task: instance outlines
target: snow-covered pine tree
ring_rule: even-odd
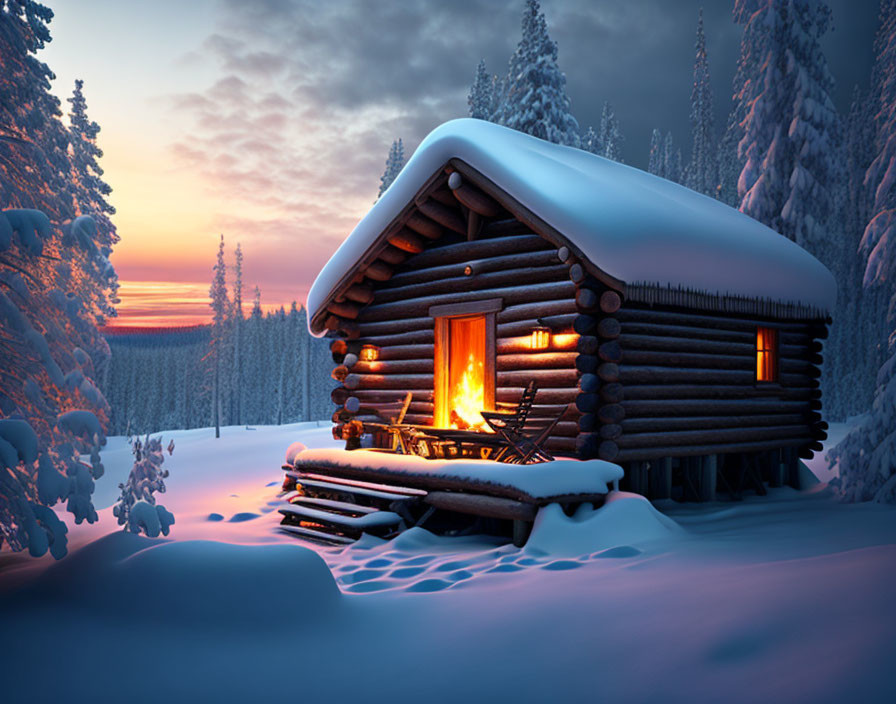
[[[113,514],[124,531],[138,534],[142,533],[150,537],[157,537],[161,534],[168,535],[170,527],[175,523],[175,517],[163,506],[156,503],[155,493],[165,493],[166,489],[164,481],[170,473],[162,467],[164,456],[161,438],[151,438],[147,435],[142,441],[139,437],[129,439],[135,460],[126,482],[118,485],[121,491],[120,499],[113,507]],[[175,443],[171,441],[168,446],[169,455],[173,453]]]
[[[875,96],[875,144],[877,153],[866,173],[865,184],[872,195],[871,219],[866,228],[861,243],[862,252],[868,258],[863,280],[866,286],[877,288],[890,303],[888,321],[890,334],[886,360],[877,374],[877,389],[868,418],[862,425],[852,431],[829,455],[830,460],[838,464],[839,476],[831,483],[844,500],[855,501],[875,500],[881,502],[896,503],[896,175],[896,50],[896,0],[880,0],[880,22],[875,43],[875,61],[872,76],[872,92]]]
[[[734,12],[735,20],[746,25],[742,57],[748,56],[753,71],[735,96],[744,129],[738,152],[744,164],[737,184],[741,210],[801,245],[830,265],[828,228],[834,197],[832,188],[836,183],[840,122],[830,96],[834,84],[819,42],[830,25],[830,8],[821,0],[737,0]]]
[[[692,134],[692,150],[684,181],[686,186],[698,192],[713,196],[717,195],[718,177],[718,167],[713,135],[713,99],[703,23],[703,11],[700,7],[695,48],[694,80],[692,89],[690,118]]]
[[[652,132],[651,137],[648,166],[648,172],[661,177],[665,177],[665,155],[662,135],[659,129],[654,128]]]
[[[224,238],[221,234],[216,263],[213,269],[213,278],[209,293],[210,303],[213,313],[209,351],[206,358],[210,363],[211,383],[211,415],[215,428],[215,437],[219,439],[222,417],[225,376],[222,372],[227,343],[227,318],[230,307],[226,281],[226,266],[224,256]]]
[[[623,162],[622,155],[624,144],[624,138],[619,127],[618,121],[611,104],[606,100],[603,105],[601,119],[599,137],[599,141],[602,147],[602,151],[601,155],[614,161]]]
[[[101,326],[107,319],[116,315],[114,305],[117,301],[118,277],[108,258],[119,237],[110,217],[116,212],[107,199],[113,189],[103,181],[103,171],[98,161],[104,154],[96,143],[100,128],[98,124],[88,118],[86,100],[83,94],[83,80],[76,80],[72,97],[67,100],[71,105],[69,116],[69,131],[72,190],[76,215],[90,215],[96,226],[93,241],[84,250],[87,256],[81,266],[90,274],[94,284],[90,289],[90,305]]]
[[[381,178],[381,182],[377,199],[383,195],[395,179],[402,169],[405,163],[404,150],[401,138],[393,141],[388,155],[384,172]]]
[[[545,18],[536,0],[527,0],[522,20],[522,37],[510,60],[503,98],[496,112],[495,121],[508,127],[557,144],[579,147],[579,125],[570,112],[570,101],[566,91],[566,77],[559,69],[557,44],[549,38]]]
[[[662,162],[663,177],[673,182],[680,183],[682,174],[682,165],[681,150],[674,146],[673,138],[671,132],[667,132],[663,141]]]
[[[242,265],[243,257],[240,242],[235,248],[234,265],[233,306],[230,325],[232,354],[231,367],[231,410],[230,417],[233,422],[239,425],[243,425],[243,404],[244,386],[242,374],[243,364],[242,356],[244,316],[242,304]]]
[[[480,61],[477,66],[474,80],[468,98],[469,113],[471,118],[490,120],[494,109],[495,96],[493,92],[494,86],[493,77],[487,72],[484,59]]]
[[[603,149],[598,136],[592,126],[589,126],[581,140],[581,149],[588,152],[599,155],[603,155]]]

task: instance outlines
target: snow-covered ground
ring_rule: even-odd
[[[132,460],[125,440],[113,437],[103,455],[106,471],[94,495],[101,522],[70,528],[71,554],[59,563],[0,554],[0,678],[3,702],[84,701],[271,701],[285,699],[328,701],[688,701],[888,702],[896,700],[896,680],[890,670],[896,642],[896,603],[891,595],[896,571],[896,508],[878,505],[842,505],[821,484],[802,494],[786,487],[736,504],[662,505],[662,514],[640,497],[616,492],[601,510],[582,509],[570,519],[553,506],[541,512],[528,545],[523,550],[485,538],[440,538],[416,528],[389,542],[369,538],[342,550],[304,544],[275,530],[283,453],[297,439],[312,447],[334,446],[327,424],[251,429],[225,428],[219,441],[210,430],[173,431],[176,450],[166,461],[168,493],[158,498],[178,519],[166,541],[120,533],[110,511]]]

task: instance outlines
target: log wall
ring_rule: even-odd
[[[433,423],[434,318],[429,317],[430,306],[501,298],[504,307],[496,315],[496,357],[495,402],[516,403],[531,378],[540,386],[530,418],[552,419],[569,407],[545,447],[554,452],[574,454],[579,428],[575,402],[578,395],[576,362],[578,336],[571,327],[577,314],[574,283],[570,280],[568,265],[560,260],[556,246],[518,225],[486,228],[473,242],[449,233],[397,265],[389,280],[372,283],[372,300],[353,317],[358,337],[347,342],[346,353],[368,343],[380,348],[377,362],[358,361],[338,372],[343,385],[333,392],[333,401],[341,408],[357,407],[356,417],[364,422],[383,422],[397,414],[406,392],[412,392],[412,401],[405,418],[410,423],[426,425]],[[550,348],[533,352],[528,345],[532,328],[546,324],[552,331]]]

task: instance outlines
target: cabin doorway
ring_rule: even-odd
[[[462,309],[455,315],[435,315],[434,378],[434,427],[484,431],[487,427],[479,411],[494,409],[495,369],[495,310],[467,312]]]

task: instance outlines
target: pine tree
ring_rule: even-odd
[[[527,0],[522,20],[522,38],[510,60],[504,95],[495,115],[497,123],[557,144],[579,147],[579,126],[570,111],[570,101],[565,89],[566,81],[565,75],[559,70],[557,45],[548,35],[546,21],[540,10],[538,0]]]
[[[238,242],[235,252],[233,298],[231,329],[231,344],[233,353],[231,368],[232,373],[230,385],[232,390],[232,402],[231,419],[238,425],[243,425],[243,409],[244,383],[242,374],[243,366],[242,356],[244,315],[242,305],[242,263],[243,257],[240,244]]]
[[[834,84],[820,46],[820,40],[830,25],[830,10],[824,2],[810,3],[805,0],[737,0],[734,19],[747,25],[743,41],[750,44],[741,54],[749,56],[755,71],[735,98],[744,116],[744,134],[739,145],[739,154],[745,162],[737,184],[741,210],[796,242],[829,264],[825,250],[832,205],[840,124],[830,96]]]
[[[392,142],[387,160],[384,173],[381,179],[381,184],[379,189],[378,198],[382,196],[395,179],[402,169],[405,163],[404,150],[402,141],[400,138]]]
[[[603,149],[598,135],[594,130],[592,126],[589,126],[581,141],[581,148],[585,151],[599,155],[603,155]]]
[[[224,376],[222,372],[223,363],[226,352],[226,329],[227,317],[230,304],[228,297],[226,281],[226,267],[224,257],[224,238],[221,234],[216,263],[213,269],[213,278],[209,293],[210,299],[210,306],[213,312],[212,329],[209,351],[207,356],[211,369],[211,415],[215,428],[215,437],[219,438],[222,419]]]
[[[607,100],[603,104],[600,127],[599,140],[602,150],[601,155],[615,161],[622,162],[622,151],[624,144],[624,138],[620,130],[619,125],[611,104]]]
[[[697,36],[695,50],[694,81],[692,90],[690,119],[692,132],[692,152],[685,179],[685,185],[698,192],[715,196],[717,192],[718,180],[718,166],[713,140],[713,98],[710,83],[710,76],[703,24],[703,10],[699,10]]]
[[[88,118],[86,100],[83,94],[83,80],[76,80],[72,97],[67,100],[71,103],[69,132],[72,188],[76,215],[90,215],[96,226],[93,240],[86,249],[89,255],[82,265],[90,274],[94,284],[90,289],[95,299],[91,301],[93,312],[97,315],[99,324],[103,324],[107,318],[116,316],[113,304],[117,303],[118,279],[114,269],[108,259],[113,247],[120,239],[110,217],[116,210],[106,201],[112,190],[102,179],[103,171],[98,161],[104,154],[97,144],[97,138],[100,131],[99,125]]]
[[[659,129],[654,128],[651,135],[648,168],[648,172],[661,177],[665,177],[665,164],[663,138]]]
[[[678,184],[681,180],[682,165],[681,150],[674,147],[673,138],[671,132],[667,132],[663,142],[662,163],[663,177]]]
[[[470,117],[485,120],[490,120],[494,109],[494,81],[492,76],[488,74],[484,60],[481,60],[477,66],[475,77],[468,99]]]
[[[880,0],[880,22],[874,46],[875,60],[872,75],[875,156],[867,170],[864,182],[871,200],[871,218],[862,237],[861,250],[867,259],[863,282],[890,304],[888,323],[889,343],[886,359],[877,374],[877,389],[868,418],[863,424],[851,432],[829,455],[831,461],[839,463],[839,476],[831,483],[845,500],[858,501],[872,500],[896,504],[896,233],[896,95],[896,0]]]

